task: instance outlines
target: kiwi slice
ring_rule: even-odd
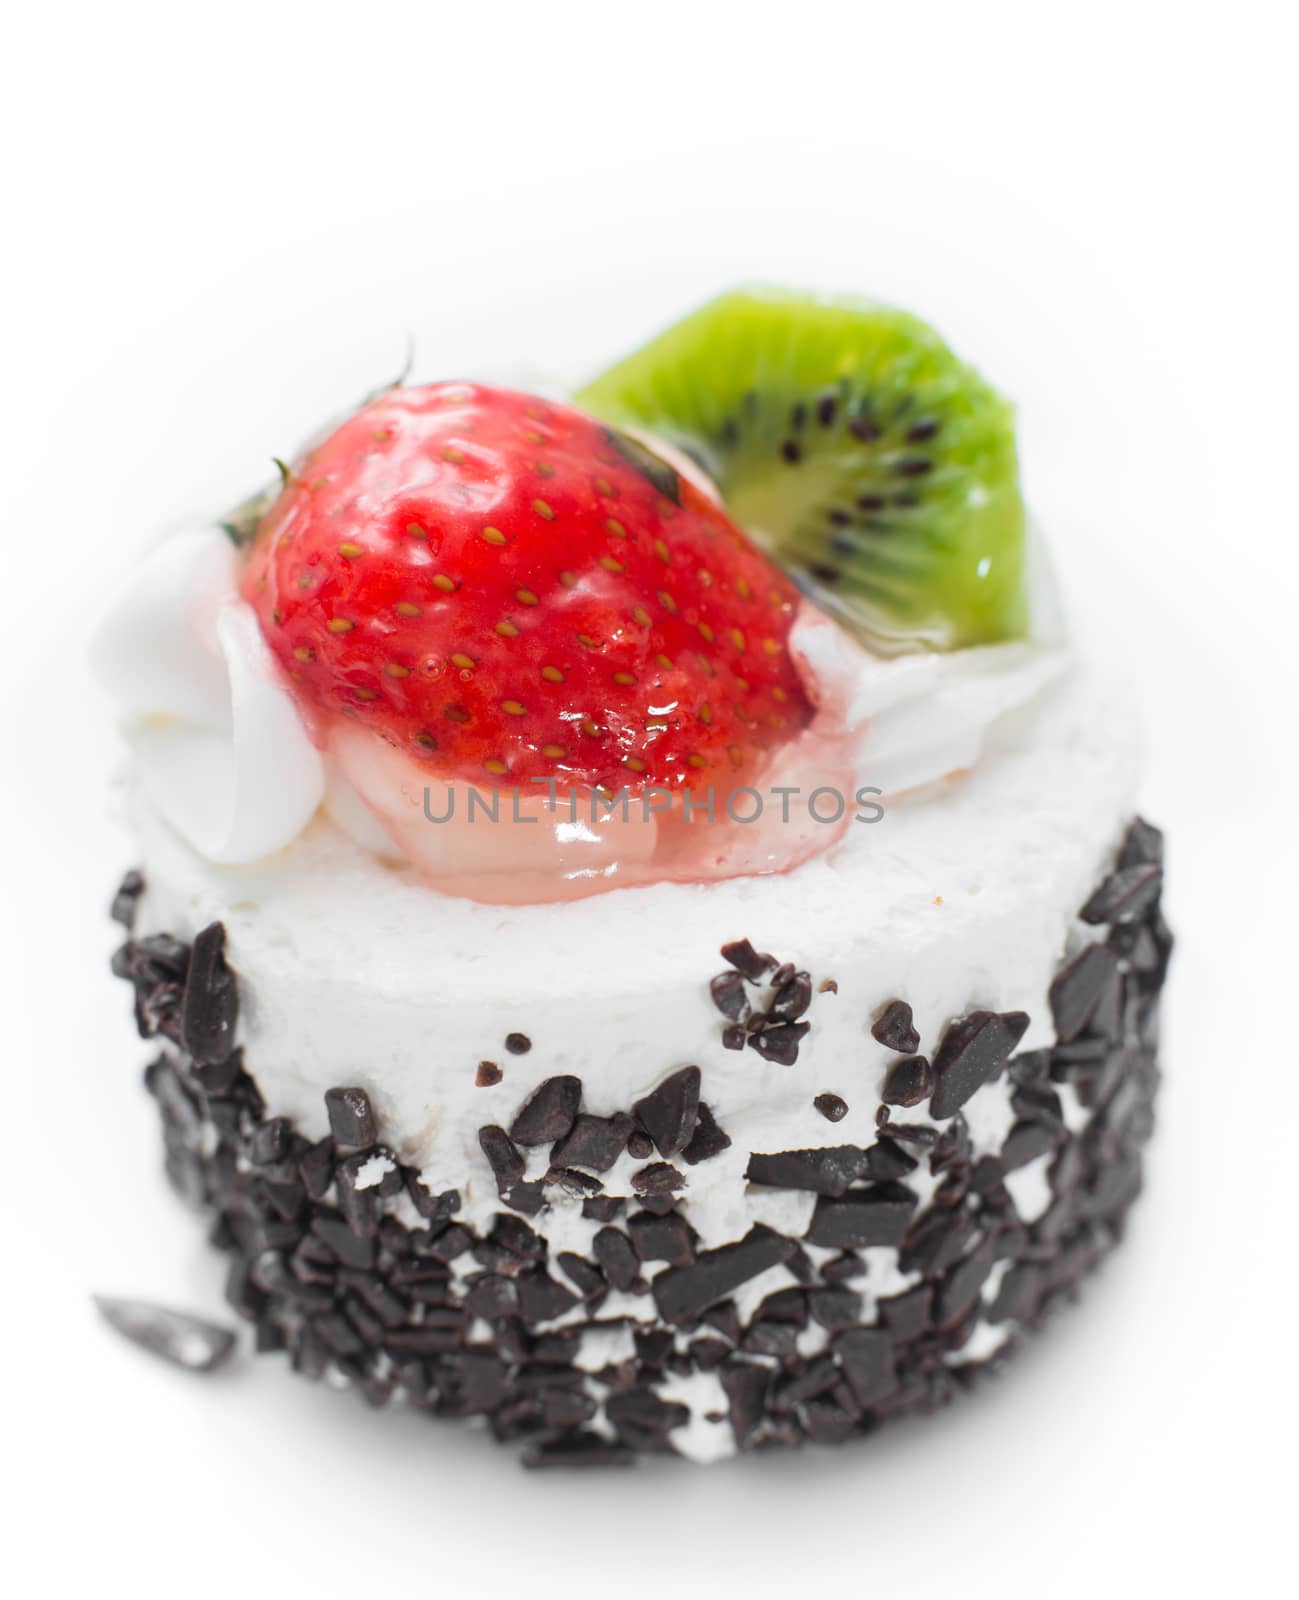
[[[1018,637],[1026,631],[1025,530],[1011,408],[924,323],[900,311],[853,299],[749,288],[722,296],[681,321],[578,392],[576,404],[616,425],[647,430],[691,454],[716,482],[730,513],[821,606],[878,646],[949,649]]]

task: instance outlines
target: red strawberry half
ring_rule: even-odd
[[[547,777],[599,787],[705,786],[723,775],[733,781],[806,726],[813,713],[787,645],[798,592],[705,495],[650,451],[569,407],[521,394],[462,382],[387,391],[343,424],[299,466],[260,525],[249,552],[243,588],[322,743],[332,720],[345,715],[408,752],[440,779],[523,782]]]

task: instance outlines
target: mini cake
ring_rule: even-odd
[[[132,985],[174,1186],[212,1216],[234,1307],[299,1371],[526,1441],[532,1464],[619,1462],[647,1450],[712,1461],[746,1449],[845,1440],[942,1402],[1000,1360],[1115,1242],[1138,1189],[1155,1088],[1158,1001],[1172,942],[1160,912],[1162,839],[1134,810],[1137,743],[1125,697],[1070,649],[1021,500],[1008,406],[916,319],[866,304],[765,292],[734,293],[704,308],[564,402],[459,381],[378,393],[223,524],[176,535],[149,556],[105,621],[95,655],[130,745],[124,801],[140,853],[113,906],[128,932],[114,969]]]

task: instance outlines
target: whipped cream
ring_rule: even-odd
[[[720,793],[717,823],[699,822],[686,849],[679,819],[632,808],[632,819],[576,817],[541,789],[506,804],[506,821],[493,827],[429,824],[447,808],[437,785],[409,758],[364,728],[343,728],[317,749],[239,586],[238,553],[223,530],[212,526],[176,533],[147,556],[108,611],[92,646],[93,667],[117,707],[142,787],[155,808],[199,855],[216,864],[253,863],[293,844],[320,808],[357,844],[387,862],[411,861],[439,888],[494,902],[555,899],[638,883],[745,876],[790,869],[831,847],[850,823],[853,796],[866,787],[886,797],[917,789],[975,765],[996,725],[1064,672],[1068,658],[1047,601],[1035,602],[1035,638],[943,654],[877,657],[805,602],[790,638],[818,715],[752,782],[760,790],[797,789],[797,798],[757,826],[727,825]],[[848,803],[837,828],[808,813],[807,796],[821,785],[842,793]],[[709,835],[702,851],[692,842],[705,827]]]

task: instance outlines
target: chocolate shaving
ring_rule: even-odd
[[[547,1078],[532,1092],[511,1124],[509,1133],[513,1143],[526,1147],[534,1147],[564,1139],[573,1127],[581,1100],[582,1084],[579,1078],[568,1074]]]
[[[698,1066],[687,1066],[671,1074],[646,1096],[634,1103],[633,1111],[662,1157],[669,1158],[685,1148],[693,1136],[698,1118],[701,1075]]]
[[[131,1342],[172,1364],[194,1372],[212,1372],[227,1362],[235,1349],[237,1337],[231,1330],[194,1315],[154,1304],[113,1297],[94,1295],[94,1304],[105,1321]]]

